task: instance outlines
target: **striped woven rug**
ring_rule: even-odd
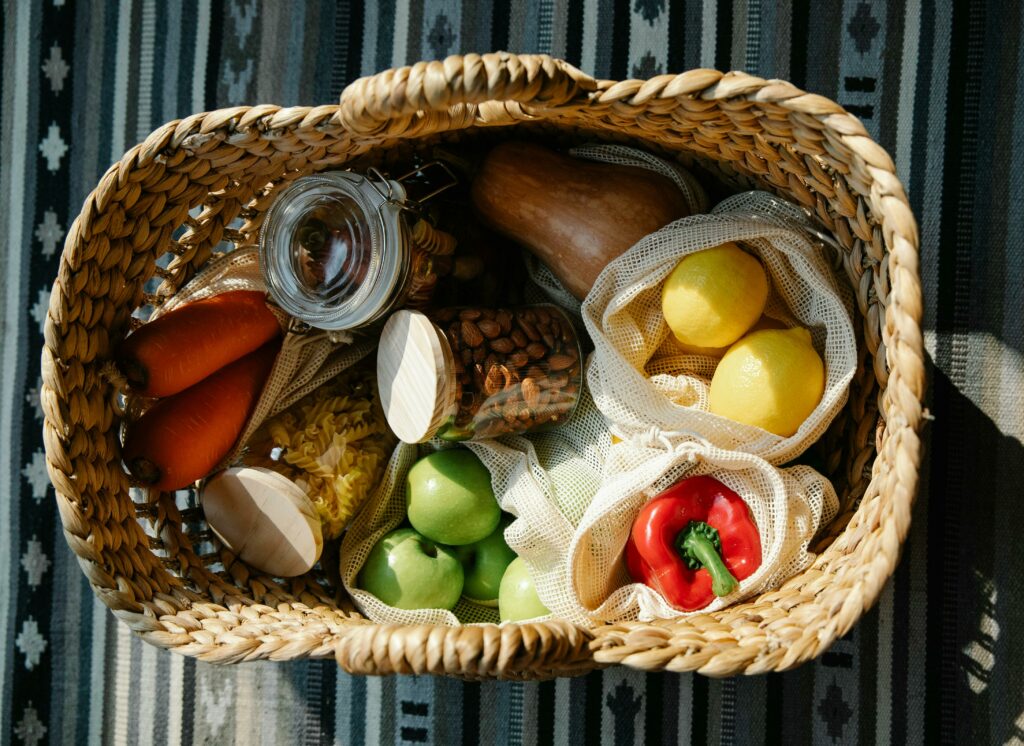
[[[1024,176],[1024,72],[1021,3],[720,0],[402,0],[329,2],[4,0],[0,17],[0,246],[0,629],[0,743],[182,743],[656,744],[663,743],[1022,743],[1024,737],[1024,560],[1019,534],[1024,526]],[[788,674],[715,681],[692,675],[647,675],[620,668],[557,682],[468,684],[433,678],[352,678],[328,662],[213,667],[141,644],[95,599],[63,538],[44,467],[38,395],[41,330],[64,233],[106,167],[159,124],[198,111],[245,103],[331,103],[349,80],[378,70],[451,53],[494,49],[552,53],[601,78],[643,77],[703,66],[784,78],[845,105],[893,155],[921,225],[931,415],[921,493],[901,565],[873,611],[819,660]]]

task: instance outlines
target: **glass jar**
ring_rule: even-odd
[[[383,329],[378,349],[377,372],[381,401],[390,427],[404,442],[417,443],[436,437],[448,440],[476,440],[545,429],[569,421],[577,406],[582,385],[581,348],[571,320],[556,306],[538,305],[512,308],[447,308],[428,314],[402,310],[392,315]]]
[[[438,276],[433,258],[453,254],[455,239],[420,219],[409,220],[418,210],[419,202],[410,200],[401,179],[388,179],[372,168],[367,176],[344,170],[297,179],[274,200],[260,233],[260,267],[270,295],[284,311],[313,327],[333,331],[356,329],[369,325],[410,300],[421,305],[426,304]],[[425,200],[448,187],[450,183],[421,198]]]

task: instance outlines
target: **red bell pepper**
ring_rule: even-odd
[[[644,506],[634,523],[626,548],[627,567],[632,578],[658,590],[669,603],[683,611],[696,611],[709,605],[716,596],[725,596],[737,589],[739,582],[755,572],[762,562],[760,536],[747,505],[740,496],[719,481],[709,476],[699,476],[682,480],[656,496]]]

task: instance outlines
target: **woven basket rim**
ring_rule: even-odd
[[[696,670],[712,676],[784,670],[816,656],[848,630],[874,601],[894,568],[909,525],[920,460],[924,366],[917,226],[891,159],[855,118],[834,102],[781,81],[701,69],[644,80],[597,81],[561,60],[541,55],[463,55],[387,71],[355,81],[343,92],[339,105],[314,107],[242,106],[201,113],[167,123],[133,148],[103,176],[68,233],[45,324],[42,397],[46,459],[67,539],[98,597],[147,641],[203,660],[230,661],[334,656],[343,669],[359,673],[439,673],[470,678],[533,678],[574,674],[615,662],[650,670]],[[153,245],[171,230],[160,205],[188,194],[203,199],[214,218],[183,219],[197,239],[184,247],[184,263],[232,233],[215,210],[231,211],[230,196],[207,200],[221,185],[217,170],[269,163],[287,168],[290,153],[299,167],[350,160],[385,142],[457,130],[547,120],[566,127],[595,125],[657,139],[658,118],[677,111],[692,118],[723,111],[740,133],[762,111],[783,112],[785,120],[764,115],[754,147],[789,134],[799,161],[774,163],[762,156],[696,128],[694,137],[711,138],[728,162],[764,159],[762,178],[774,179],[836,223],[836,233],[863,271],[861,314],[874,355],[884,426],[864,436],[877,447],[867,493],[853,518],[808,571],[761,598],[769,607],[751,617],[746,603],[676,622],[630,623],[584,629],[560,620],[538,623],[450,627],[379,625],[340,610],[326,616],[315,598],[300,599],[281,611],[248,599],[211,596],[171,583],[132,513],[112,493],[126,488],[116,451],[82,441],[117,426],[98,380],[98,366],[109,353],[109,324],[135,300],[137,278],[155,273]],[[862,562],[848,568],[844,559],[854,551]]]

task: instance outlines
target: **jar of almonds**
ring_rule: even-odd
[[[557,306],[539,305],[509,308],[446,308],[428,314],[405,310],[392,314],[382,331],[378,352],[378,380],[381,402],[391,428],[403,442],[418,443],[437,437],[448,440],[476,440],[526,432],[559,425],[568,420],[576,409],[581,390],[582,365],[580,343],[570,320]]]

